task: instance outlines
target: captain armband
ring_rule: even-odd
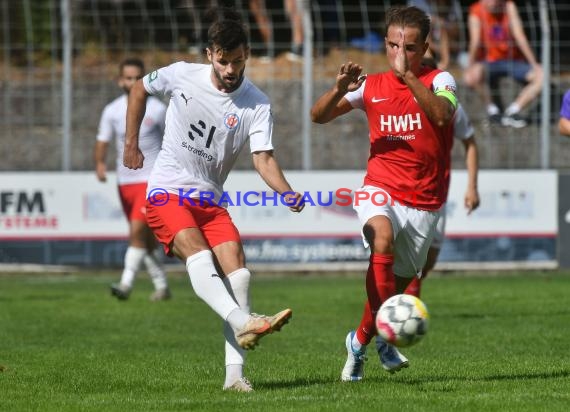
[[[437,96],[441,96],[446,98],[447,99],[451,102],[455,109],[457,108],[458,103],[456,95],[452,92],[447,90],[438,90],[433,93]]]

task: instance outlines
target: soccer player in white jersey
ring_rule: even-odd
[[[149,224],[169,255],[174,255],[185,262],[192,286],[197,295],[224,320],[224,334],[226,341],[226,376],[223,389],[249,392],[253,387],[243,375],[244,349],[252,349],[262,336],[279,330],[291,317],[291,309],[285,309],[273,316],[250,314],[249,287],[251,275],[245,264],[245,258],[240,236],[226,208],[219,205],[224,182],[242,148],[248,141],[254,167],[270,188],[278,194],[294,213],[303,210],[302,195],[292,190],[273,154],[272,136],[273,122],[269,99],[244,75],[249,48],[246,30],[235,13],[225,10],[220,12],[208,30],[207,65],[179,62],[152,72],[136,83],[130,94],[127,115],[127,133],[124,160],[126,167],[137,169],[144,166],[144,155],[139,149],[139,129],[148,95],[165,94],[170,96],[163,145],[151,174],[147,190],[147,215]],[[200,196],[205,194],[212,200],[201,203]]]
[[[124,268],[121,276],[120,283],[111,285],[111,294],[121,300],[127,300],[133,287],[136,275],[144,264],[152,280],[155,290],[149,299],[156,301],[169,299],[171,295],[162,263],[162,253],[155,238],[146,222],[146,188],[148,177],[161,146],[165,119],[166,105],[156,98],[148,99],[145,116],[142,124],[140,136],[140,146],[146,160],[144,167],[137,170],[131,170],[123,165],[123,151],[125,139],[127,103],[129,93],[132,87],[144,74],[144,64],[139,58],[129,58],[120,63],[118,85],[126,92],[108,104],[104,109],[100,121],[94,152],[97,178],[102,182],[106,182],[106,158],[109,142],[115,138],[117,156],[116,167],[118,186],[122,206],[129,223],[129,243],[124,260]]]
[[[354,109],[361,109],[366,113],[369,129],[370,153],[363,187],[357,190],[359,196],[355,196],[354,207],[361,223],[365,244],[370,246],[370,261],[366,277],[367,298],[359,326],[345,337],[347,358],[341,374],[341,381],[351,382],[363,380],[366,347],[376,335],[375,316],[382,303],[395,294],[401,293],[424,266],[429,248],[446,194],[446,161],[453,142],[453,117],[457,105],[455,80],[449,73],[423,66],[422,60],[429,46],[427,39],[430,29],[430,20],[426,13],[415,7],[393,7],[386,12],[386,53],[391,70],[362,76],[362,66],[349,62],[341,65],[334,85],[315,102],[311,111],[313,122],[326,123]],[[409,360],[394,347],[384,341],[379,354],[383,368],[392,373],[409,366]]]

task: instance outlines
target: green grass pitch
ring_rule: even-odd
[[[250,394],[222,392],[224,364],[221,322],[194,294],[186,277],[180,274],[170,278],[174,299],[168,302],[148,302],[151,286],[145,274],[140,276],[130,300],[122,303],[111,298],[107,285],[118,278],[116,272],[72,274],[0,274],[0,411],[346,411],[567,411],[570,403],[570,273],[534,272],[505,275],[488,274],[476,276],[454,275],[434,276],[425,283],[423,298],[431,313],[430,331],[422,343],[402,351],[410,359],[410,367],[392,376],[382,370],[371,344],[362,383],[340,383],[340,373],[346,357],[344,342],[347,331],[357,326],[365,297],[363,276],[259,276],[252,283],[254,311],[269,314],[291,306],[294,319],[280,332],[264,338],[257,349],[248,355],[246,374],[256,389]]]

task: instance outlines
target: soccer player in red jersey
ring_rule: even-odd
[[[311,110],[312,121],[326,123],[356,108],[366,111],[369,128],[370,152],[364,186],[357,190],[353,206],[359,217],[365,245],[371,248],[370,262],[366,277],[367,299],[360,324],[356,330],[348,333],[345,342],[348,354],[341,376],[342,381],[359,381],[363,377],[366,346],[376,334],[375,317],[380,304],[395,294],[403,292],[414,276],[418,276],[423,267],[446,194],[446,159],[453,143],[453,117],[457,105],[455,79],[448,73],[422,65],[422,59],[429,46],[426,40],[430,31],[430,21],[426,13],[415,7],[393,7],[387,13],[386,51],[391,70],[386,72],[362,76],[362,66],[352,62],[342,64],[333,87],[318,99]],[[384,342],[379,349],[382,366],[390,373],[408,366],[408,359],[394,347]],[[390,200],[380,203],[372,201],[378,192]]]

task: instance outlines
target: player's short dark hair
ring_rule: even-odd
[[[391,26],[412,27],[420,29],[420,35],[424,42],[426,41],[431,29],[431,24],[430,17],[422,10],[414,6],[396,6],[388,9],[386,16],[386,26],[387,30]]]
[[[225,8],[212,9],[208,13],[208,20],[212,21],[208,31],[208,46],[211,50],[218,49],[226,51],[234,50],[240,46],[248,47],[248,32],[246,27],[241,20],[241,15],[237,12],[233,10]]]
[[[122,61],[119,66],[119,73],[121,76],[123,72],[123,68],[126,66],[133,66],[138,67],[141,71],[143,73],[145,72],[144,67],[144,63],[141,59],[132,57],[131,58],[127,58]]]
[[[436,60],[432,57],[423,57],[422,59],[422,63],[423,65],[433,69],[437,69],[437,64]]]

